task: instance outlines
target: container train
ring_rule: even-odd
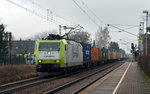
[[[67,71],[73,69],[73,70],[83,68],[83,67],[85,68],[98,65],[99,64],[100,64],[117,60],[120,60],[124,58],[124,54],[122,53],[116,53],[118,52],[108,50],[103,48],[104,49],[100,49],[95,47],[91,47],[91,45],[89,44],[83,43],[79,43],[71,40],[61,39],[59,40],[41,40],[37,43],[36,56],[36,68],[37,72],[41,75],[44,75],[55,74]]]

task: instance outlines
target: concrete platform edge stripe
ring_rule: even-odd
[[[123,80],[131,64],[131,61],[127,68],[119,82],[114,90],[112,94],[115,94]]]
[[[106,80],[119,69],[125,65],[125,63],[123,64],[108,74],[104,77],[103,77],[96,82],[92,84],[92,85],[88,87],[84,90],[79,93],[80,94],[89,94],[96,88]],[[90,91],[89,88],[92,88]],[[94,84],[98,83],[97,85]],[[94,85],[94,88],[93,86]]]

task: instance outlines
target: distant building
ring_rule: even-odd
[[[12,40],[11,54],[11,55],[22,54],[34,54],[35,42],[34,40]]]

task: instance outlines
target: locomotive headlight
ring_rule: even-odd
[[[59,61],[60,60],[56,60],[57,64]]]
[[[51,53],[50,52],[46,53],[50,55]]]
[[[43,62],[41,61],[43,60],[39,60],[39,63]]]

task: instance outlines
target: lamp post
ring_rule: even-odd
[[[144,22],[140,22],[139,33],[140,38],[143,33],[144,35]],[[139,38],[139,48],[140,54],[144,55],[143,54],[143,40],[140,40]]]
[[[149,15],[148,10],[145,10],[142,12],[146,14],[146,28],[148,27],[148,13]],[[145,48],[146,52],[145,51],[147,57],[147,34],[148,30],[146,29],[146,34],[145,32],[146,38],[146,44]]]

